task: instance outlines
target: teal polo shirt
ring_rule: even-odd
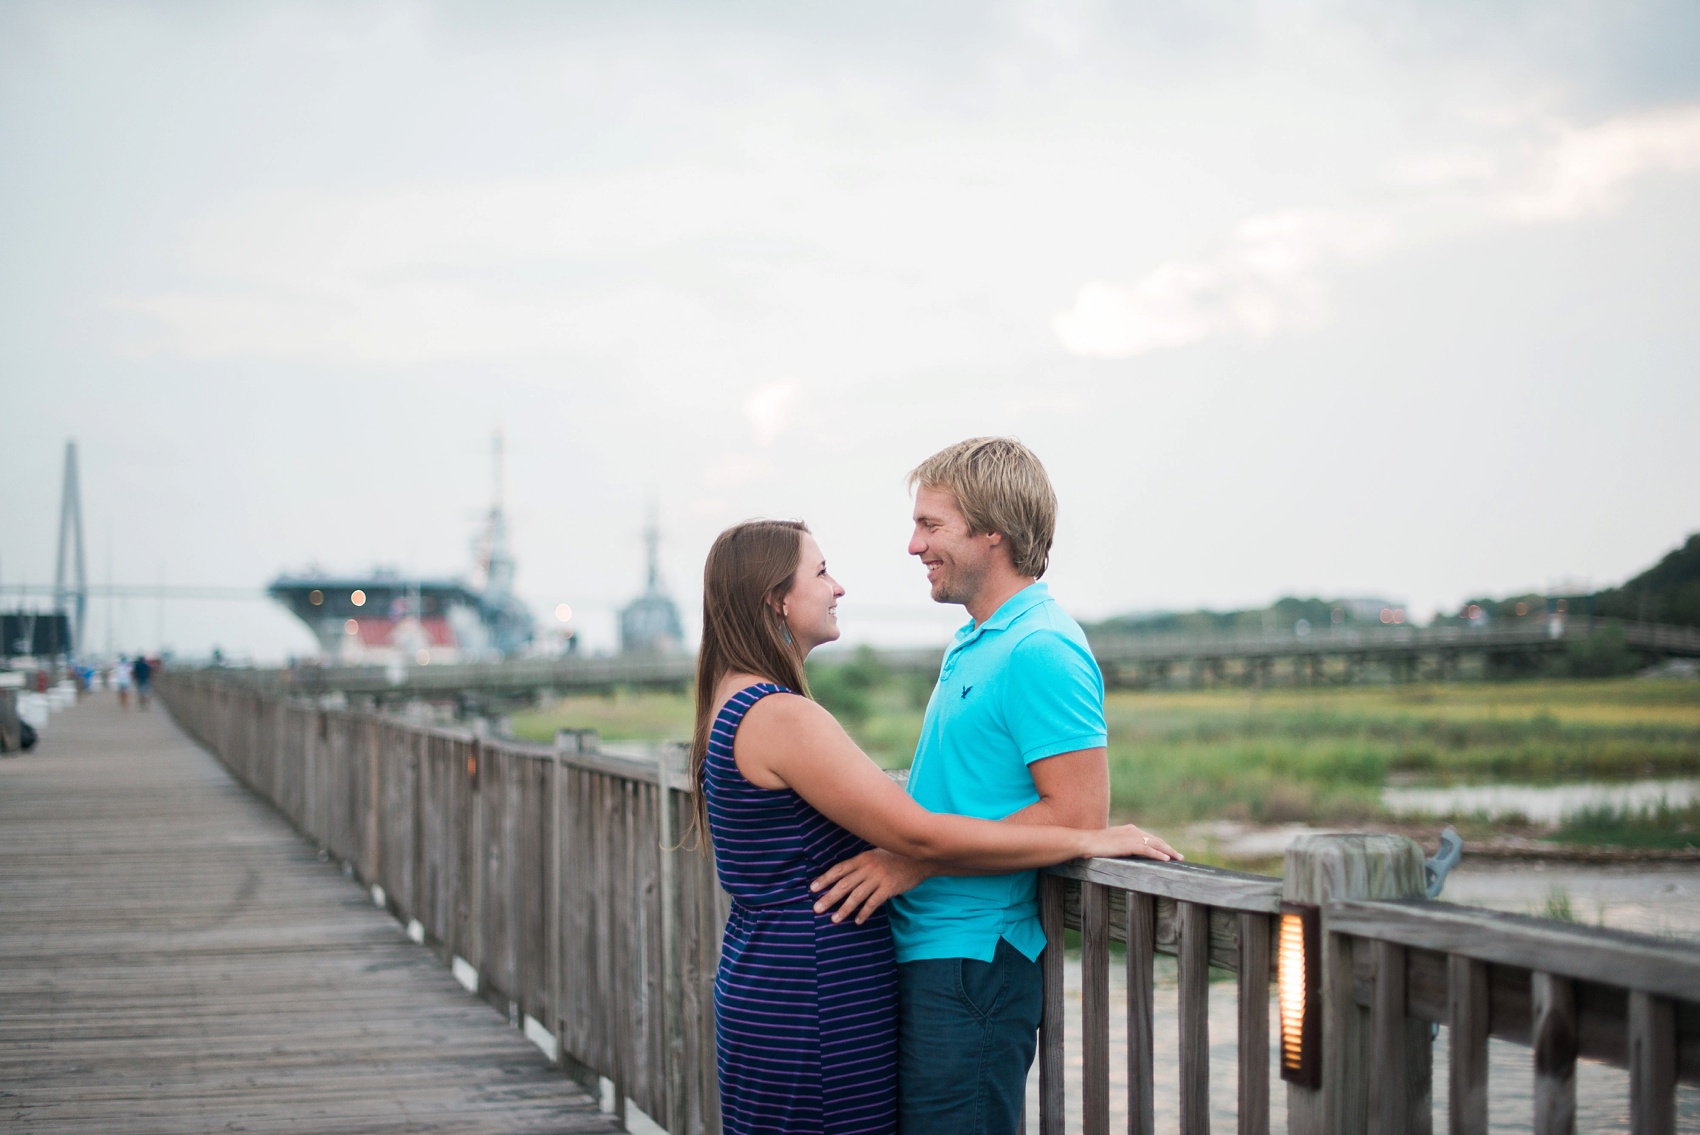
[[[1106,745],[1103,678],[1079,625],[1061,609],[1041,582],[1012,595],[984,624],[961,627],[943,659],[939,679],[929,702],[908,783],[908,794],[929,811],[999,820],[1039,800],[1028,765],[1051,756]],[[890,918],[899,962],[941,958],[965,958],[991,962],[1000,937],[1034,960],[1046,945],[1038,914],[1036,871],[1007,874],[932,878],[890,902]]]

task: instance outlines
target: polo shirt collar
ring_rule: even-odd
[[[1050,599],[1048,585],[1041,581],[1037,581],[1010,597],[983,623],[977,625],[971,622],[960,629],[957,637],[959,643],[966,643],[983,632],[1004,629],[1025,613]]]

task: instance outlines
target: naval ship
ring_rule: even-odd
[[[532,614],[512,591],[515,563],[508,546],[504,507],[502,441],[496,436],[496,491],[480,537],[474,544],[476,566],[473,580],[410,578],[391,570],[377,570],[365,575],[331,575],[313,569],[297,574],[284,574],[269,585],[267,593],[309,626],[327,660],[348,664],[406,661],[421,663],[490,659],[519,653],[532,642],[536,630]]]

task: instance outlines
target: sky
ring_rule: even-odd
[[[839,619],[849,642],[939,642],[965,616],[930,604],[908,541],[907,470],[947,443],[987,433],[1019,436],[1044,459],[1061,499],[1051,590],[1081,620],[1130,611],[1262,604],[1282,594],[1386,596],[1425,616],[1470,596],[1621,582],[1700,526],[1700,6],[1659,2],[907,3],[96,3],[7,1],[0,9],[0,590],[52,581],[64,442],[77,440],[91,581],[255,589],[288,568],[464,575],[492,486],[491,437],[502,431],[518,589],[545,622],[563,601],[589,650],[613,645],[613,610],[642,587],[645,511],[660,516],[663,576],[694,628],[702,558],[716,531],[750,515],[806,518],[847,590]],[[312,649],[306,630],[266,600],[93,603],[94,644],[274,659]]]

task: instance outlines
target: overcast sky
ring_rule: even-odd
[[[906,469],[944,444],[979,433],[1017,434],[1045,458],[1063,502],[1051,587],[1082,619],[1137,609],[1261,603],[1284,593],[1387,595],[1425,615],[1469,595],[1625,579],[1700,525],[1700,5],[1629,2],[1449,3],[219,4],[7,2],[0,6],[0,586],[51,581],[63,443],[77,439],[93,581],[261,587],[284,568],[461,573],[490,488],[490,435],[505,429],[518,586],[542,616],[570,601],[592,646],[612,642],[610,610],[641,587],[644,499],[659,499],[665,575],[694,626],[702,555],[716,530],[750,515],[806,517],[849,593],[840,615],[849,640],[936,641],[961,614],[931,607],[907,543]],[[280,655],[311,648],[307,632],[266,602],[126,603],[116,616],[115,646]]]

